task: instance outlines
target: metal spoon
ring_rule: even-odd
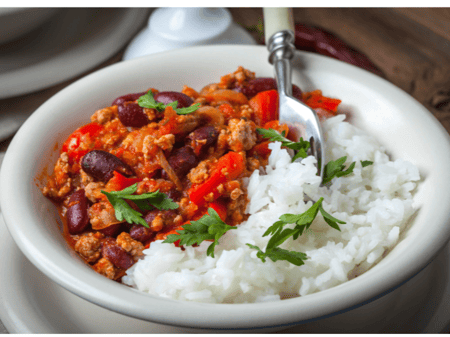
[[[269,62],[274,65],[279,97],[279,120],[285,123],[289,126],[289,133],[293,135],[297,141],[301,136],[304,140],[308,140],[311,144],[310,153],[316,157],[317,161],[318,174],[322,177],[325,158],[324,140],[319,120],[314,110],[298,100],[292,97],[291,66],[290,60],[294,57],[295,46],[293,44],[295,37],[292,9],[286,8],[263,8],[264,20],[265,37],[269,52]]]

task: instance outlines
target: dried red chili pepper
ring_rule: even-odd
[[[349,46],[343,41],[334,35],[327,31],[322,29],[298,23],[295,26],[295,47],[300,50],[309,51],[332,57],[359,67],[369,71],[380,76],[384,76],[383,72],[372,63],[367,56]]]

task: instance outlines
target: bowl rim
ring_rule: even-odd
[[[273,327],[308,322],[349,310],[368,303],[393,290],[421,271],[445,245],[450,237],[450,229],[445,228],[439,233],[430,234],[427,238],[433,242],[432,246],[417,246],[416,263],[412,266],[399,268],[399,261],[394,261],[377,273],[370,273],[370,280],[367,272],[355,279],[330,289],[299,298],[273,302],[241,304],[214,304],[177,301],[146,294],[114,282],[107,283],[104,277],[83,269],[74,261],[68,261],[67,265],[61,266],[41,251],[32,234],[26,231],[19,225],[28,210],[18,211],[18,203],[21,199],[14,193],[21,181],[14,174],[15,168],[26,160],[22,151],[32,140],[29,135],[33,133],[34,124],[41,119],[51,117],[51,110],[63,102],[67,94],[82,89],[87,83],[97,83],[111,76],[113,72],[122,71],[145,62],[158,61],[167,58],[185,57],[189,55],[223,53],[232,51],[242,53],[262,52],[263,46],[228,45],[193,47],[160,53],[118,63],[99,70],[71,84],[44,103],[24,124],[13,139],[5,156],[0,174],[0,202],[7,227],[19,248],[34,265],[51,279],[73,293],[95,304],[126,315],[158,323],[184,327],[223,329],[230,329],[230,321],[235,329],[249,329],[257,327]],[[419,103],[396,86],[377,76],[348,64],[326,57],[306,52],[295,52],[308,60],[318,60],[322,63],[338,67],[351,75],[357,74],[364,82],[380,87],[397,95],[403,103],[422,114],[425,121],[442,141],[441,149],[450,152],[450,137],[447,132],[434,116]],[[443,225],[446,220],[449,212],[443,210],[439,217]],[[87,284],[72,276],[75,272],[86,280]],[[444,167],[450,169],[450,159],[445,159]],[[450,191],[445,195],[448,205],[450,210]],[[388,279],[387,272],[399,271]],[[446,176],[443,181],[450,184],[450,177]],[[161,310],[148,310],[152,306]],[[24,192],[32,187],[23,187]],[[351,291],[354,296],[347,296]],[[365,285],[372,285],[369,289]]]

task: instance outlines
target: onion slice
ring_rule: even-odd
[[[167,174],[169,178],[176,186],[177,190],[182,191],[183,187],[178,177],[168,162],[164,155],[164,154],[160,148],[158,148],[156,155],[162,168],[164,169]]]
[[[223,114],[216,108],[209,106],[203,106],[205,107],[201,107],[197,110],[195,112],[201,119],[206,121],[209,125],[218,126],[224,125],[225,121]]]

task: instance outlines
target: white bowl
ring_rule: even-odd
[[[417,165],[424,180],[419,186],[415,199],[420,208],[398,245],[377,265],[359,277],[328,290],[298,298],[281,301],[252,304],[209,304],[174,301],[142,293],[98,275],[71,251],[61,234],[59,216],[53,204],[43,196],[38,186],[44,170],[52,168],[58,154],[55,145],[59,146],[74,129],[89,122],[90,115],[97,109],[107,106],[118,96],[154,87],[163,90],[181,90],[184,83],[198,90],[205,84],[218,81],[221,75],[234,71],[240,65],[256,72],[258,77],[273,76],[273,68],[267,61],[267,52],[264,46],[207,46],[176,50],[123,62],[98,71],[74,83],[50,99],[31,116],[17,133],[10,145],[4,159],[1,175],[1,205],[8,228],[18,246],[31,262],[51,279],[70,291],[89,301],[122,314],[170,326],[209,329],[280,329],[293,324],[305,324],[353,309],[352,317],[365,317],[368,326],[376,324],[379,319],[391,315],[398,294],[391,291],[424,269],[450,239],[450,137],[444,128],[424,107],[398,88],[377,76],[336,60],[308,53],[298,52],[294,61],[293,81],[305,90],[322,89],[325,95],[342,99],[342,111],[349,113],[352,123],[375,135],[394,158],[403,158]]]

